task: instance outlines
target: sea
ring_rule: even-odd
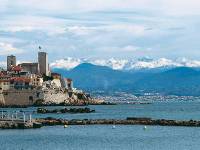
[[[114,129],[112,125],[90,125],[82,126],[79,125],[75,126],[68,126],[68,128],[64,128],[63,126],[57,126],[43,127],[39,129],[13,130],[0,130],[0,150],[196,150],[200,149],[200,127],[180,127],[158,126],[148,126],[145,128],[141,125],[115,125]],[[69,119],[125,119],[128,117],[150,117],[154,119],[165,119],[188,120],[192,119],[195,120],[200,120],[200,101],[174,101],[172,102],[169,101],[165,102],[153,102],[150,104],[129,104],[107,105],[98,105],[86,106],[97,111],[95,113],[81,114],[39,114],[35,113],[37,107],[12,109],[13,108],[2,108],[0,111],[4,111],[4,110],[12,112],[22,110],[28,113],[31,113],[33,118],[42,118],[49,117]],[[47,107],[48,109],[63,108],[64,107]]]

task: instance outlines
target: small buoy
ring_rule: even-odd
[[[114,125],[113,124],[112,129],[115,129],[117,127]]]
[[[64,128],[67,128],[68,126],[69,125],[64,125]]]
[[[147,128],[147,126],[144,126],[143,129],[146,130]]]

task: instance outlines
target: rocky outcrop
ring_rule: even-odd
[[[90,110],[92,109],[86,107],[84,108],[72,108],[68,109],[66,108],[62,109],[58,109],[50,110],[43,108],[39,108],[37,109],[37,113],[45,114],[48,113],[91,113],[96,111],[94,110]]]
[[[40,99],[36,101],[33,105],[36,106],[77,106],[94,105],[109,105],[112,104],[108,102],[104,102],[103,100],[94,99],[87,94],[83,92],[74,92],[60,91],[55,93],[52,91],[47,91],[45,95],[45,99]]]
[[[41,128],[42,126],[42,124],[37,122],[25,122],[25,123],[22,121],[0,121],[0,129],[28,129],[37,128]]]

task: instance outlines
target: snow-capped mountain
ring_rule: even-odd
[[[68,70],[72,69],[79,65],[83,63],[90,63],[96,65],[102,66],[106,66],[111,68],[115,70],[122,70],[127,71],[145,69],[149,69],[166,68],[185,67],[196,67],[196,68],[200,67],[200,60],[192,60],[184,58],[179,58],[175,60],[168,59],[164,58],[156,59],[156,60],[148,58],[143,58],[135,60],[134,59],[130,60],[124,59],[113,59],[115,58],[107,59],[98,59],[94,60],[86,59],[78,59],[69,57],[69,58],[57,60],[49,65],[52,68],[64,68]]]

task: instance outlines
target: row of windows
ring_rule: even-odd
[[[10,85],[10,83],[8,82],[2,82],[1,85]]]

